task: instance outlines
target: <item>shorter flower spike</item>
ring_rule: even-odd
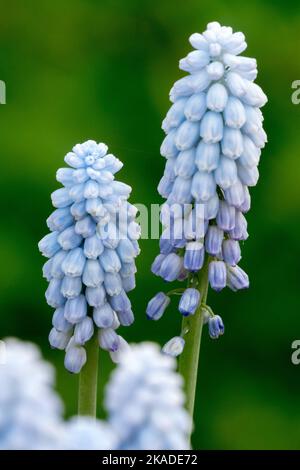
[[[115,174],[124,166],[116,157],[108,153],[107,145],[90,140],[82,144],[77,144],[65,157],[65,162],[69,167],[58,169],[56,179],[64,186],[52,193],[52,202],[56,210],[47,218],[47,224],[51,232],[39,242],[39,248],[43,255],[49,258],[43,269],[43,274],[49,283],[46,293],[46,298],[49,305],[56,309],[53,318],[53,327],[49,336],[49,342],[52,347],[65,350],[65,366],[70,372],[79,373],[87,359],[84,346],[92,337],[96,329],[100,328],[99,343],[101,347],[115,354],[120,344],[120,338],[115,331],[120,324],[128,327],[134,319],[127,293],[135,288],[135,257],[140,253],[137,242],[140,232],[139,225],[135,222],[136,208],[127,201],[131,190],[130,186],[115,180]]]

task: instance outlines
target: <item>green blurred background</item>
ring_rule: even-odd
[[[218,342],[210,341],[205,329],[201,354],[193,445],[197,449],[300,449],[300,368],[291,364],[291,342],[300,338],[299,299],[299,238],[300,178],[299,147],[300,107],[291,103],[291,82],[300,78],[300,5],[292,0],[258,0],[249,2],[212,0],[109,0],[75,0],[29,1],[13,0],[1,3],[0,28],[0,77],[7,85],[7,104],[0,106],[1,169],[0,173],[1,209],[0,227],[1,293],[0,337],[11,335],[32,340],[41,346],[44,354],[57,367],[57,388],[64,398],[67,415],[76,413],[77,377],[68,374],[63,368],[63,353],[49,350],[47,342],[52,312],[43,298],[46,284],[41,275],[42,260],[36,244],[47,231],[45,220],[51,211],[50,194],[57,186],[54,173],[63,163],[63,156],[76,143],[90,138],[108,143],[110,149],[126,164],[119,177],[134,187],[131,202],[148,204],[162,202],[155,190],[165,163],[158,153],[163,136],[160,125],[169,106],[168,93],[171,86],[182,74],[178,68],[178,60],[190,50],[188,36],[195,31],[201,32],[208,21],[217,20],[245,33],[249,47],[246,55],[257,57],[259,70],[258,82],[270,98],[264,111],[269,143],[263,153],[260,166],[261,177],[257,188],[252,191],[252,209],[248,215],[250,237],[243,247],[242,265],[250,274],[251,286],[250,291],[209,293],[209,304],[222,315],[226,324],[226,334]],[[154,340],[163,343],[180,331],[180,317],[174,305],[159,323],[146,322],[144,313],[147,301],[162,285],[162,281],[150,273],[150,265],[158,250],[157,240],[142,240],[142,253],[138,260],[137,289],[131,294],[136,318],[135,324],[123,332],[129,341]],[[101,376],[100,399],[111,368],[108,356],[101,353]]]

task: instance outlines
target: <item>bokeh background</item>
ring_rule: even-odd
[[[57,367],[57,388],[64,398],[67,416],[76,413],[77,377],[69,374],[63,368],[63,353],[49,350],[47,342],[52,313],[44,299],[46,284],[41,275],[42,260],[36,244],[47,231],[45,220],[51,211],[50,194],[57,186],[54,172],[63,164],[63,156],[76,143],[90,138],[108,143],[111,149],[126,165],[119,176],[134,188],[131,201],[148,205],[162,202],[155,190],[165,165],[159,149],[163,136],[160,125],[169,106],[168,93],[171,86],[182,74],[178,68],[178,60],[190,50],[188,38],[191,33],[202,31],[208,21],[217,20],[245,33],[249,47],[247,55],[257,57],[259,70],[258,82],[270,98],[264,111],[269,143],[263,152],[260,167],[261,177],[257,188],[252,191],[252,209],[248,215],[250,237],[243,247],[242,267],[250,274],[251,286],[249,291],[234,293],[227,291],[209,294],[209,302],[214,310],[222,315],[226,324],[226,334],[218,341],[210,340],[205,329],[201,353],[193,444],[195,449],[300,449],[300,367],[291,364],[291,342],[300,337],[299,296],[299,259],[300,160],[299,149],[300,107],[291,103],[291,82],[300,78],[300,4],[290,0],[255,0],[250,2],[215,0],[70,0],[30,1],[12,0],[1,4],[0,27],[0,77],[7,85],[7,105],[0,105],[0,147],[1,155],[0,188],[1,213],[0,222],[0,338],[12,335],[31,340],[41,345],[44,355]],[[159,323],[146,322],[144,313],[148,299],[162,287],[162,281],[150,273],[150,265],[158,250],[158,240],[142,240],[142,253],[138,260],[137,288],[131,295],[136,317],[135,325],[122,332],[129,341],[155,340],[162,344],[180,331],[180,317],[174,305]],[[99,401],[112,366],[107,355],[101,352]],[[99,417],[105,412],[99,407]]]

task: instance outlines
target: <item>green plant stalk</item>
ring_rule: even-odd
[[[184,336],[185,342],[185,348],[179,359],[179,372],[183,377],[185,385],[186,401],[186,408],[193,419],[197,380],[201,339],[203,323],[203,306],[206,302],[208,289],[208,270],[209,258],[207,257],[204,265],[199,274],[199,281],[197,287],[200,293],[201,297],[200,305],[194,315],[183,318],[182,325],[182,333],[186,332]]]
[[[98,364],[99,346],[96,333],[86,345],[87,361],[80,373],[79,380],[78,403],[78,414],[91,416],[96,418],[97,394],[98,368]]]

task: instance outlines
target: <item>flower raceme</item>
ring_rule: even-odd
[[[126,347],[126,342],[116,331],[120,324],[126,326],[130,325],[134,320],[131,304],[127,295],[135,286],[135,258],[139,253],[138,239],[140,235],[140,227],[135,221],[137,209],[127,201],[132,187],[114,179],[114,175],[122,168],[123,164],[114,155],[107,153],[107,145],[90,140],[82,144],[77,144],[65,157],[65,161],[69,167],[57,170],[56,179],[64,186],[52,193],[51,198],[55,209],[46,221],[51,232],[39,242],[39,249],[48,259],[43,268],[43,274],[49,283],[46,293],[47,303],[55,309],[52,322],[53,326],[49,336],[51,346],[65,351],[65,368],[74,373],[78,373],[86,362],[86,353],[84,344],[91,339],[97,328],[100,347],[110,352],[113,360],[118,361],[118,356]]]
[[[159,194],[166,199],[161,212],[161,221],[164,228],[160,241],[160,253],[153,262],[152,271],[169,282],[188,278],[189,287],[183,294],[179,304],[179,311],[184,315],[193,315],[202,301],[197,291],[199,272],[208,264],[208,277],[210,285],[217,292],[228,286],[234,291],[249,287],[248,275],[237,265],[242,257],[239,242],[248,239],[247,222],[244,215],[250,208],[250,196],[248,188],[256,185],[259,174],[257,168],[261,152],[267,139],[263,127],[263,117],[260,108],[268,101],[260,87],[254,83],[257,74],[256,59],[240,56],[247,46],[242,32],[233,33],[232,28],[221,26],[217,21],[208,24],[203,34],[195,33],[189,38],[194,50],[179,62],[179,67],[189,74],[176,82],[170,92],[171,106],[162,125],[166,135],[161,147],[161,155],[167,159],[164,174],[158,186]],[[169,302],[169,297],[160,292],[148,305],[147,316],[155,320],[161,317]],[[210,336],[215,338],[224,332],[223,321],[219,317],[209,323]]]

